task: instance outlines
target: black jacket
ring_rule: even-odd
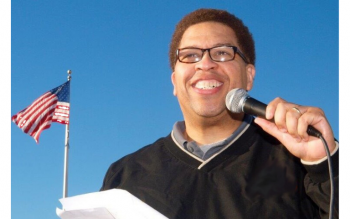
[[[241,137],[212,159],[204,162],[194,158],[177,146],[170,135],[129,155],[112,164],[106,174],[101,190],[107,190],[113,188],[125,189],[167,217],[183,219],[189,218],[212,219],[235,218],[254,219],[289,218],[293,219],[306,218],[328,218],[327,213],[329,209],[329,178],[327,160],[319,165],[307,166],[302,165],[299,159],[290,154],[279,142],[254,124],[251,124]],[[334,180],[336,186],[335,203],[336,208],[334,218],[338,218],[338,152],[332,156]]]

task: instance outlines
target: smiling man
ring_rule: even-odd
[[[255,56],[254,41],[248,29],[241,20],[225,11],[212,9],[199,9],[184,17],[176,27],[171,43],[169,55],[172,72],[171,79],[174,87],[173,93],[178,99],[185,120],[176,122],[170,134],[112,164],[106,174],[101,190],[116,188],[125,189],[169,218],[323,218],[327,218],[329,210],[330,182],[327,166],[326,154],[321,140],[307,134],[307,126],[312,125],[322,133],[332,154],[335,189],[335,206],[333,210],[334,219],[338,216],[338,143],[334,141],[332,130],[322,110],[316,107],[301,106],[278,98],[269,103],[266,112],[266,119],[252,117],[243,113],[232,113],[226,109],[225,100],[227,93],[234,88],[241,88],[248,91],[252,89],[255,75]]]
[[[226,25],[216,22],[203,22],[191,26],[185,31],[177,51],[178,61],[175,66],[172,75],[172,82],[174,86],[174,95],[178,97],[179,104],[183,113],[186,125],[186,134],[197,142],[197,144],[202,145],[213,143],[228,137],[242,123],[243,114],[239,114],[233,115],[228,112],[225,105],[225,98],[228,92],[234,88],[243,88],[248,91],[252,88],[255,71],[254,65],[245,62],[242,55],[238,55],[237,51],[240,51],[234,31]]]

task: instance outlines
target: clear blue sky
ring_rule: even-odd
[[[255,40],[257,57],[255,85],[250,95],[266,103],[278,96],[297,104],[318,106],[323,109],[334,131],[335,137],[339,140],[339,20],[338,1],[246,1],[117,1],[113,0],[97,1],[76,0],[42,1],[12,0],[11,6],[11,90],[11,116],[30,104],[43,93],[65,82],[68,68],[72,70],[68,196],[98,191],[101,187],[103,178],[110,164],[122,157],[169,134],[175,121],[182,120],[182,115],[176,98],[172,95],[171,72],[168,61],[168,48],[175,24],[186,14],[198,8],[208,7],[228,10],[241,18],[250,29]],[[43,131],[38,145],[30,136],[23,133],[15,124],[11,123],[11,213],[13,219],[40,219],[57,218],[55,211],[56,207],[61,207],[59,200],[62,196],[65,126],[57,123],[53,124],[50,129]],[[10,114],[5,122],[10,126]]]

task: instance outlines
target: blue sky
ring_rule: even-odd
[[[68,68],[72,70],[68,197],[100,190],[104,175],[111,163],[128,154],[169,134],[175,121],[182,120],[182,115],[176,98],[172,95],[171,72],[168,61],[168,48],[175,25],[184,15],[198,8],[212,8],[225,9],[239,17],[250,29],[255,40],[257,58],[256,65],[257,71],[254,88],[249,94],[255,98],[267,103],[278,96],[290,101],[303,105],[319,106],[323,109],[334,131],[335,138],[339,139],[339,50],[338,1],[250,1],[165,1],[86,1],[80,0],[40,1],[12,0],[11,5],[11,85],[7,92],[11,92],[11,116],[30,104],[43,93],[65,82]],[[17,219],[57,218],[55,211],[56,207],[61,207],[59,200],[62,196],[65,126],[55,122],[48,130],[42,131],[39,145],[10,121],[10,115],[7,115],[6,124],[10,125],[11,147],[11,217]]]

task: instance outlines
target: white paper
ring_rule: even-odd
[[[57,215],[62,219],[127,219],[131,218],[150,219],[162,219],[166,218],[166,217],[134,196],[125,190],[117,189],[113,189],[105,191],[91,193],[70,197],[60,199],[62,206],[62,210],[57,208],[56,211]]]
[[[78,210],[65,211],[58,208],[56,210],[57,215],[62,219],[115,219],[115,217],[105,208],[84,209]]]

